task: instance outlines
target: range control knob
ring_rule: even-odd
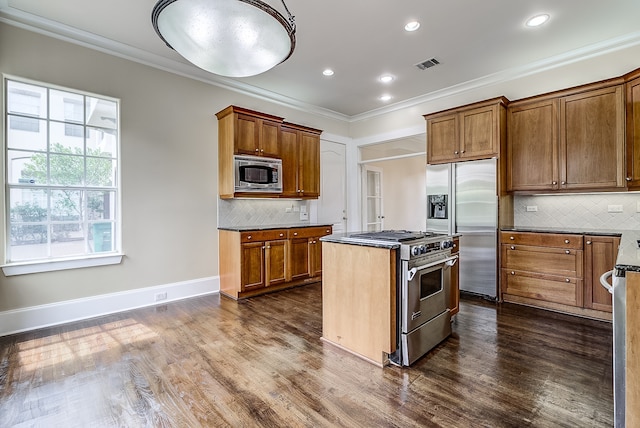
[[[446,249],[454,247],[453,246],[453,242],[449,240],[444,240],[446,241],[442,241],[442,242],[440,245],[442,249]]]
[[[428,252],[428,248],[424,245],[421,245],[419,246],[421,254],[426,254]]]
[[[411,253],[413,256],[417,256],[421,254],[421,251],[419,247],[417,246],[415,246],[411,248]]]

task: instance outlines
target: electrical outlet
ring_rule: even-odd
[[[608,205],[608,212],[613,213],[622,213],[623,211],[623,206],[621,205]]]
[[[536,212],[538,211],[538,207],[536,206],[526,206],[526,211],[529,212]]]
[[[294,206],[293,209],[294,212],[299,212],[300,210],[301,209],[297,206]]]
[[[292,212],[292,208],[291,207],[287,207],[286,209],[285,207],[285,211],[286,213],[290,213]]]
[[[303,221],[308,220],[308,213],[304,212],[300,212],[300,220]]]
[[[155,301],[162,301],[167,299],[167,292],[159,292],[161,293],[156,293],[155,297]]]

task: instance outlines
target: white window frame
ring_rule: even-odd
[[[5,276],[44,272],[118,264],[123,260],[121,227],[122,223],[121,206],[121,181],[120,114],[120,100],[115,98],[31,80],[9,75],[3,74],[2,81],[4,98],[2,102],[2,160],[1,164],[5,196],[3,201],[4,205],[4,263],[1,267]],[[91,97],[110,101],[116,103],[116,110],[118,126],[116,130],[116,161],[115,184],[111,190],[115,191],[115,200],[116,205],[113,222],[115,226],[114,246],[112,250],[98,253],[89,253],[68,257],[55,258],[51,257],[22,261],[12,261],[8,260],[11,245],[10,226],[11,221],[10,206],[10,189],[16,186],[9,183],[7,160],[9,123],[7,107],[8,93],[8,81],[34,85],[51,90],[58,90],[77,94],[86,97]],[[82,191],[90,191],[95,189],[85,183],[77,188]],[[56,187],[48,183],[44,188],[51,189]],[[94,128],[94,126],[78,123],[82,126]],[[47,114],[47,124],[51,120]]]

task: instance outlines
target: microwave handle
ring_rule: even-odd
[[[413,268],[408,271],[408,281],[412,281],[417,271],[431,267],[441,264],[445,264],[449,266],[453,266],[456,262],[458,258],[458,255],[454,255],[445,259],[436,261],[428,264]]]

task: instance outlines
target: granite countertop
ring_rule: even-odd
[[[372,247],[390,249],[396,249],[400,247],[400,243],[396,242],[389,241],[375,240],[370,240],[358,238],[352,238],[351,235],[362,233],[363,232],[349,232],[345,233],[337,233],[330,235],[325,236],[320,238],[320,241],[326,242],[355,245]]]
[[[312,227],[323,227],[332,226],[331,224],[323,223],[313,223],[305,222],[303,223],[275,224],[265,225],[253,225],[231,226],[219,226],[218,229],[221,230],[236,231],[240,232],[247,231],[256,231],[263,230],[284,229],[299,228]]]
[[[636,230],[608,230],[598,229],[594,230],[586,229],[558,228],[542,228],[520,227],[511,227],[509,228],[501,228],[501,231],[527,232],[544,233],[566,233],[588,235],[611,236],[616,236],[621,237],[621,239],[615,266],[618,276],[624,276],[625,271],[631,271],[640,272],[640,250],[638,243],[640,240],[640,231]]]

